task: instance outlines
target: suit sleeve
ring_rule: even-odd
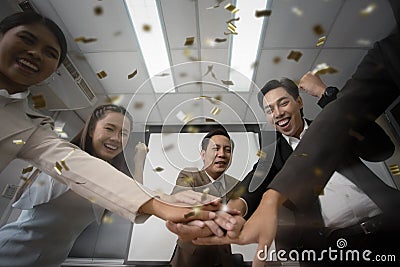
[[[400,36],[396,34],[376,43],[363,59],[355,73],[338,95],[338,99],[323,109],[309,128],[295,151],[289,158],[270,186],[285,196],[301,210],[306,210],[316,199],[321,188],[325,186],[343,156],[347,154],[351,148],[351,137],[352,129],[363,128],[362,123],[375,120],[399,95],[400,82],[399,78],[400,72]],[[295,158],[295,154],[304,156]]]
[[[26,142],[20,151],[18,157],[29,162],[54,178],[68,185],[71,190],[85,198],[134,222],[138,210],[141,206],[152,198],[151,194],[143,190],[134,180],[120,172],[108,163],[100,159],[91,156],[70,143],[62,140],[57,137],[51,129],[51,125],[46,123],[38,127]],[[57,162],[61,163],[64,158],[66,167],[61,168],[61,172],[57,171],[55,167]]]

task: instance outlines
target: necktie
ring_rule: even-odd
[[[226,193],[222,185],[221,181],[217,180],[213,182],[213,184],[217,190],[219,194],[218,196],[222,198],[224,205],[226,202],[226,196],[225,192]]]

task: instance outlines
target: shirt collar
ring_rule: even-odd
[[[220,176],[216,179],[214,179],[208,174],[206,170],[204,170],[204,171],[208,177],[211,181],[212,183],[217,180],[220,181],[224,189],[225,189],[225,173],[221,174],[221,176]]]
[[[6,89],[0,89],[0,96],[13,100],[21,100],[27,98],[30,92],[29,90],[23,92],[12,94],[10,95]]]

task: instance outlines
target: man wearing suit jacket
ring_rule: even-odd
[[[222,128],[210,132],[202,139],[200,155],[204,163],[202,171],[195,168],[186,168],[180,172],[176,181],[176,185],[172,193],[173,194],[186,190],[189,188],[197,192],[206,192],[209,194],[220,197],[225,201],[232,198],[232,189],[240,181],[224,173],[230,165],[234,145],[228,133]],[[199,267],[209,267],[224,266],[229,267],[234,266],[230,245],[202,246],[198,246],[189,241],[184,241],[178,238],[177,245],[170,264],[174,267],[184,267],[188,266]]]
[[[366,247],[372,249],[373,240],[382,229],[382,209],[352,181],[375,175],[357,158],[363,156],[368,158],[368,154],[362,154],[360,149],[354,149],[342,162],[342,166],[333,175],[330,182],[324,187],[315,187],[314,191],[318,198],[307,210],[297,210],[289,201],[287,207],[294,211],[296,222],[296,229],[290,229],[290,243],[282,244],[281,231],[279,226],[277,237],[277,249],[285,248],[289,254],[289,249],[294,249],[300,253],[311,249],[316,252],[317,259],[321,250],[326,249],[339,238],[347,238],[351,248],[355,242],[372,242]],[[264,109],[268,122],[272,124],[278,132],[275,142],[263,148],[263,154],[267,156],[260,159],[253,169],[246,177],[240,185],[247,189],[244,195],[239,199],[229,201],[229,206],[234,207],[245,213],[246,209],[249,214],[253,213],[262,199],[264,194],[268,187],[294,150],[310,124],[310,121],[304,120],[302,113],[302,102],[296,85],[290,80],[285,78],[279,81],[273,80],[268,82],[259,93],[259,105]],[[311,257],[310,261],[306,258],[299,258],[302,266],[319,266],[323,263]],[[319,103],[328,103],[336,97],[322,94]],[[353,226],[362,224],[367,232],[372,235],[367,237],[362,228]],[[319,175],[323,171],[314,165],[313,171]],[[373,130],[378,129],[373,123],[368,124]],[[331,263],[327,257],[324,262],[325,266]],[[307,157],[307,154],[295,154],[299,157]],[[291,187],[296,188],[298,183],[293,182]],[[366,131],[365,140],[370,136]],[[347,262],[340,262],[341,266]],[[355,143],[360,142],[354,138]],[[390,193],[390,188],[385,191]],[[336,244],[332,249],[337,249]]]

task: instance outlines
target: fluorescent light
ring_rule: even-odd
[[[128,9],[129,15],[134,27],[149,76],[151,80],[155,93],[175,92],[167,49],[160,21],[160,18],[155,0],[125,0],[125,3]],[[142,30],[144,25],[150,25],[151,29],[147,31]]]
[[[263,23],[264,19],[255,17],[255,10],[263,10],[269,8],[270,4],[268,0],[236,0],[236,7],[240,10],[236,13],[236,17],[240,17],[240,20],[234,22],[238,34],[232,36],[231,57],[231,68],[235,71],[231,71],[229,80],[231,80],[235,85],[230,86],[230,90],[237,91],[249,91],[251,87],[251,82],[253,78],[254,68],[254,64],[257,59],[258,49],[259,49]]]

